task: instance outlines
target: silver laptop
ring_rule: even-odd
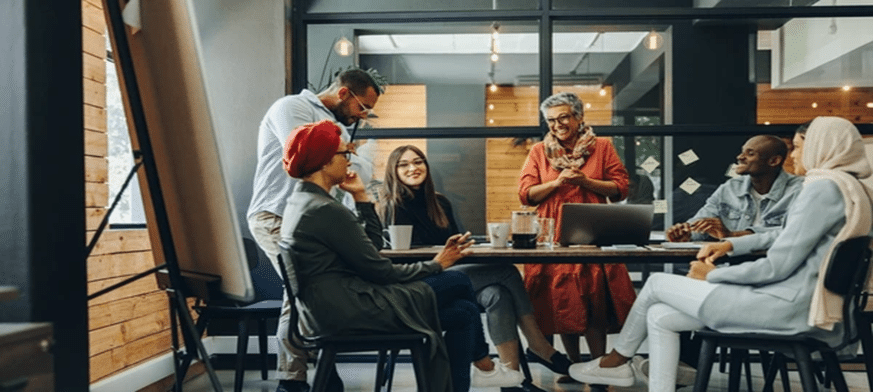
[[[629,244],[644,245],[649,242],[654,210],[652,205],[607,204],[567,203],[562,206],[561,217],[561,231],[559,235],[559,241],[562,246],[584,244],[592,244],[600,246]]]

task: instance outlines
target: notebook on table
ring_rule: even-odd
[[[649,237],[651,230],[654,210],[652,205],[606,204],[572,203],[565,203],[562,208],[561,215],[562,219],[559,241],[561,246],[594,244],[599,246],[633,244],[642,245],[649,243]]]

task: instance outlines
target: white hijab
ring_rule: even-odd
[[[839,232],[821,264],[818,279],[811,303],[808,324],[831,331],[836,323],[842,321],[842,297],[825,289],[823,281],[835,245],[844,240],[869,235],[873,222],[873,210],[871,206],[873,199],[873,170],[866,156],[864,145],[856,127],[850,121],[837,117],[818,117],[812,121],[806,133],[803,147],[802,164],[808,170],[804,184],[814,181],[828,179],[837,184],[843,195],[845,204],[846,224]],[[868,288],[873,288],[873,282],[868,274],[867,284]]]

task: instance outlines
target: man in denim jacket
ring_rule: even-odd
[[[667,240],[674,242],[682,242],[743,236],[751,233],[771,230],[781,227],[789,206],[802,186],[803,179],[785,172],[782,167],[788,151],[786,143],[778,137],[770,135],[759,135],[751,138],[743,145],[741,153],[737,157],[736,173],[741,175],[722,184],[707,200],[705,204],[689,221],[675,224],[666,231]]]

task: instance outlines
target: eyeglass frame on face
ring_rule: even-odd
[[[358,103],[362,113],[367,114],[367,115],[371,114],[373,109],[371,108],[367,108],[351,89],[347,90],[357,102]]]
[[[351,157],[354,153],[355,154],[354,150],[348,149],[347,150],[341,151],[336,152],[335,155],[343,155],[347,161],[351,162]]]
[[[426,161],[422,158],[419,157],[410,161],[398,161],[397,166],[396,166],[398,171],[403,171],[408,170],[410,165],[417,167],[426,167]]]
[[[565,125],[569,124],[571,120],[575,117],[573,114],[567,113],[563,113],[556,118],[547,118],[546,121],[549,126],[553,126],[559,123],[563,125]]]

